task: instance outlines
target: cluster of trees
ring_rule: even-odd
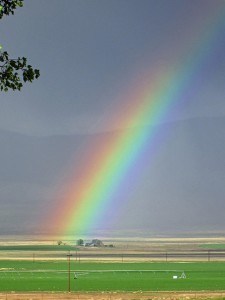
[[[4,46],[0,45],[0,90],[5,92],[10,89],[15,90],[21,90],[24,82],[31,82],[39,77],[40,73],[38,69],[34,69],[27,61],[27,58],[23,57],[13,58],[10,57],[7,51],[3,51],[3,47]],[[0,0],[0,19],[11,14],[13,15],[16,8],[23,6],[23,0]]]
[[[84,246],[84,240],[82,239],[78,239],[77,242],[77,246]]]

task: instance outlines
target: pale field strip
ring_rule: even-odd
[[[92,293],[94,292],[86,293],[0,293],[0,300],[58,300],[56,299],[65,300],[125,300],[177,300],[212,299],[225,299],[225,291],[219,292],[158,292],[146,292],[138,291],[136,292],[125,292],[127,293],[116,292],[110,293],[112,292]]]
[[[161,258],[148,258],[150,259],[142,258],[110,258],[112,257],[104,258],[100,258],[86,257],[82,259],[80,259],[80,263],[91,262],[96,262],[106,263],[110,262],[115,263],[121,262],[126,263],[133,263],[144,262],[148,263],[153,262],[174,262],[182,264],[184,263],[199,262],[205,262],[209,260],[206,258],[185,258],[175,257],[167,259],[168,260]],[[41,262],[45,261],[62,262],[68,259],[65,255],[65,258],[59,257],[40,257],[35,258],[35,262],[34,263],[39,261]],[[8,260],[15,261],[13,260],[24,261],[33,261],[33,257],[20,257],[22,256],[12,257],[2,256],[1,255],[0,260]],[[224,262],[225,258],[221,258],[217,257],[219,258],[211,258],[210,261],[215,262]],[[74,262],[71,258],[71,263],[75,262],[75,259]]]
[[[209,257],[193,257],[169,256],[176,252],[195,251],[195,253],[202,251],[203,252],[208,250],[203,250],[199,248],[199,245],[204,244],[225,244],[225,237],[218,237],[210,238],[208,237],[198,238],[121,238],[103,239],[103,242],[112,243],[115,247],[111,248],[105,247],[101,248],[77,247],[79,250],[76,249],[76,240],[68,240],[64,243],[75,248],[69,252],[72,254],[71,260],[81,263],[87,261],[100,262],[149,262],[164,261],[176,262],[207,261]],[[28,260],[33,261],[65,261],[68,251],[55,250],[51,251],[47,250],[39,251],[41,250],[0,250],[0,260]],[[14,241],[11,237],[3,238],[0,239],[0,246],[25,246],[56,245],[58,240],[32,240],[33,236],[25,239],[14,237]],[[224,261],[225,257],[210,256],[210,261]],[[152,257],[154,253],[158,254],[162,257]],[[146,255],[146,257],[139,257],[135,254]],[[91,254],[99,255],[99,257],[93,257]],[[112,254],[112,257],[106,257],[106,253],[109,256]],[[134,255],[134,257],[129,257],[129,255]],[[114,255],[118,255],[117,257],[113,257]],[[85,256],[81,257],[83,253]]]
[[[153,244],[172,244],[177,243],[175,244],[206,243],[225,243],[225,237],[200,237],[192,238],[194,237],[176,238],[140,238],[142,237],[129,238],[123,237],[125,238],[112,238],[108,239],[102,238],[102,241],[106,243],[112,243],[117,246],[121,246],[125,247],[130,245],[135,246],[140,246],[140,244],[150,246]],[[0,245],[56,245],[58,240],[62,240],[64,243],[64,239],[62,238],[51,240],[53,239],[36,239],[32,236],[28,238],[24,237],[10,236],[6,238],[1,236]],[[76,238],[69,240],[65,240],[66,244],[76,246]]]
[[[93,256],[93,252],[88,253],[87,251],[86,254],[87,255],[76,257],[71,250],[70,254],[72,254],[71,259],[71,263],[97,262],[101,261],[102,262],[167,262],[178,262],[182,263],[186,262],[205,261],[225,261],[225,253],[218,253],[223,255],[221,256],[217,256],[217,252],[215,252],[209,256],[207,252],[194,256],[190,254],[186,253],[181,253],[185,255],[180,257],[179,253],[160,253],[159,256],[151,256],[151,252],[146,253],[144,252],[132,252],[133,256],[125,256],[131,252],[114,252],[110,253],[102,252],[102,257],[100,252],[94,252],[100,255],[98,256]],[[0,251],[0,260],[20,260],[37,262],[38,261],[63,261],[67,260],[67,256],[68,252],[61,251],[58,254],[54,251],[55,255],[50,255],[54,252],[35,251],[9,251],[11,252]],[[146,254],[145,256],[141,256],[141,254]],[[108,255],[104,256],[105,253]],[[116,253],[116,256],[113,255]],[[172,256],[169,255],[172,254]]]

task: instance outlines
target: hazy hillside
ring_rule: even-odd
[[[223,230],[225,229],[225,221],[224,217],[225,205],[224,197],[225,193],[225,169],[224,165],[225,159],[225,118],[220,118],[210,119],[193,119],[160,126],[159,132],[168,131],[166,138],[159,146],[153,158],[146,155],[143,164],[144,168],[138,172],[137,187],[133,182],[129,186],[129,180],[124,183],[127,190],[127,199],[117,199],[114,210],[107,211],[105,217],[108,221],[103,229],[107,228],[129,230],[142,230],[146,233],[165,232],[179,230],[191,231]],[[42,213],[45,208],[50,208],[54,202],[55,192],[60,185],[60,180],[66,176],[72,161],[75,169],[82,153],[81,149],[91,140],[95,142],[101,142],[113,133],[107,133],[92,135],[55,136],[45,137],[33,137],[5,131],[0,131],[1,146],[0,151],[0,201],[1,205],[0,216],[0,234],[15,233],[27,233],[41,221]]]

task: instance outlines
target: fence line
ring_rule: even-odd
[[[193,261],[199,260],[200,261],[225,261],[225,250],[202,250],[198,251],[194,250],[188,251],[176,251],[172,252],[168,251],[164,252],[151,251],[147,252],[131,252],[133,253],[123,251],[114,253],[114,252],[106,253],[108,252],[101,253],[97,252],[81,251],[71,251],[72,257],[70,258],[80,264],[83,261],[89,261],[93,260],[104,261],[113,261],[124,262],[132,260],[148,261],[152,261],[156,260],[161,261]],[[24,259],[33,261],[46,259],[51,260],[57,260],[64,259],[68,253],[63,251],[57,252],[52,253],[44,251],[37,251],[33,252],[12,250],[6,254],[0,252],[0,259]]]

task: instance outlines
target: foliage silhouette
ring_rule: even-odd
[[[10,89],[15,90],[20,90],[23,86],[23,82],[31,82],[39,77],[40,73],[38,69],[34,69],[32,66],[27,63],[27,59],[24,57],[10,58],[7,51],[2,51],[2,47],[0,44],[0,90],[5,92]],[[4,15],[10,15],[10,14],[14,15],[14,10],[18,8],[23,6],[23,0],[0,0],[0,19],[2,19]]]

